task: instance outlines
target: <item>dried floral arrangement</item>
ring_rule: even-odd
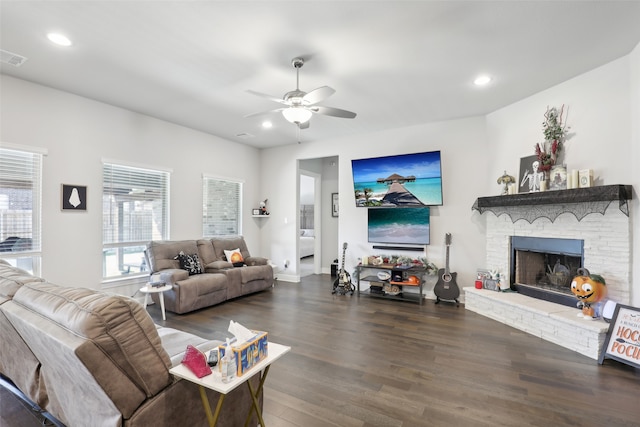
[[[549,171],[556,163],[558,154],[559,154],[567,137],[569,128],[564,121],[568,115],[568,107],[567,110],[567,116],[565,116],[565,107],[563,104],[559,111],[556,107],[548,108],[544,116],[546,120],[542,123],[543,127],[543,133],[546,140],[542,143],[538,143],[534,145],[536,155],[540,164],[538,170],[545,171]]]

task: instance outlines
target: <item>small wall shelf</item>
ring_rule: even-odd
[[[491,211],[497,216],[507,213],[513,222],[523,218],[530,223],[539,218],[548,218],[553,222],[561,213],[572,213],[579,221],[590,213],[599,213],[604,214],[609,205],[615,201],[619,201],[619,210],[629,217],[629,209],[628,202],[632,197],[632,185],[608,185],[593,187],[518,194],[478,198],[472,207],[472,210],[478,210],[481,214],[487,211]]]
[[[270,216],[268,215],[252,215],[253,218],[267,218]]]

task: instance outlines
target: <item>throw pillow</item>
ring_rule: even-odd
[[[183,251],[179,251],[181,252],[173,259],[179,260],[180,268],[185,270],[191,275],[199,274],[203,273],[202,265],[199,258],[197,254],[186,255]]]
[[[233,250],[224,250],[225,256],[228,262],[232,263],[235,267],[241,266],[244,264],[244,260],[242,255],[239,249],[235,249]]]

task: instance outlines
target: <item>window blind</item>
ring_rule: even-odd
[[[12,149],[0,148],[0,251],[2,258],[7,258],[10,262],[35,274],[40,274],[41,229],[42,165],[43,154]]]
[[[209,237],[227,235],[238,235],[242,233],[241,226],[241,217],[242,183],[234,181],[205,176],[203,178],[203,236]]]
[[[168,206],[169,172],[152,170],[108,163],[104,163],[103,168],[103,244],[124,243],[145,243],[151,240],[168,239]]]

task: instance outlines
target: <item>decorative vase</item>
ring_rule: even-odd
[[[540,183],[540,187],[539,191],[542,192],[547,191],[549,188],[550,171],[544,171],[544,178]]]

